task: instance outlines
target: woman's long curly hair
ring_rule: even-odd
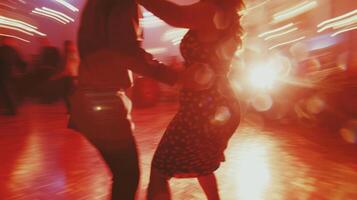
[[[233,15],[228,16],[232,18],[234,18],[233,19],[230,24],[228,33],[229,37],[234,37],[237,42],[238,46],[240,47],[242,43],[243,31],[243,29],[240,22],[241,17],[240,12],[245,6],[243,0],[206,0],[213,3],[224,12],[233,13]]]

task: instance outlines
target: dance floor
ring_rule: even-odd
[[[271,126],[265,128],[243,121],[241,125],[233,137],[226,152],[226,161],[217,172],[222,200],[357,200],[357,150],[356,145],[349,145],[340,140],[337,134],[333,134],[321,130],[296,126],[282,127]],[[66,114],[64,106],[59,103],[52,105],[41,105],[27,104],[21,107],[19,115],[14,117],[0,116],[0,200],[104,200],[108,198],[110,175],[95,149],[79,134],[66,128]],[[135,136],[139,146],[142,174],[138,198],[140,200],[144,198],[148,180],[150,163],[153,153],[166,126],[176,110],[176,106],[171,104],[163,104],[153,108],[135,110],[132,117],[136,123]],[[205,200],[204,195],[195,179],[174,179],[170,181],[174,200]]]

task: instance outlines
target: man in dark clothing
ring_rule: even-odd
[[[150,55],[140,48],[138,20],[138,7],[134,0],[88,0],[83,12],[78,37],[78,47],[81,61],[79,69],[78,84],[77,89],[71,97],[71,122],[98,150],[112,173],[112,200],[134,200],[140,176],[136,143],[132,133],[132,124],[130,116],[130,102],[123,91],[132,85],[130,74],[129,70],[159,80],[168,84],[174,84],[178,79],[178,73],[168,68],[162,64],[152,59]]]
[[[4,114],[9,115],[16,115],[16,107],[13,101],[10,88],[12,85],[13,73],[15,70],[19,70],[23,71],[26,65],[17,51],[13,46],[13,39],[6,37],[2,39],[0,49],[0,101],[2,100],[5,110]]]

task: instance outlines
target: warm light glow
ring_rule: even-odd
[[[273,19],[274,17],[273,23],[277,23],[283,21],[297,16],[311,10],[317,6],[319,4],[315,1],[310,1],[312,2],[306,1],[304,2],[299,4],[293,7],[283,11],[274,14]]]
[[[236,171],[238,182],[237,193],[238,199],[243,200],[263,200],[265,195],[264,195],[268,186],[271,181],[271,170],[269,166],[269,159],[268,155],[267,144],[260,141],[250,141],[242,144],[242,151],[239,158],[239,163],[238,167]]]
[[[212,120],[211,118],[211,123],[214,124],[221,125],[226,123],[230,120],[231,116],[231,113],[229,108],[225,106],[221,106],[217,108],[214,116]]]
[[[103,110],[103,107],[99,106],[95,106],[94,109],[95,111],[99,111]]]
[[[7,8],[14,9],[15,11],[16,7],[14,7],[8,4],[1,2],[0,1],[0,6],[9,7]]]

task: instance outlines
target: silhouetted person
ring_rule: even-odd
[[[61,70],[61,55],[59,49],[56,47],[52,46],[47,38],[40,38],[39,40],[42,47],[41,48],[38,60],[38,67],[43,69],[47,69],[53,71],[53,72],[57,72]]]
[[[63,95],[63,82],[56,80],[57,81],[52,80],[62,72],[63,68],[62,61],[62,57],[60,52],[58,48],[54,46],[52,46],[47,38],[39,38],[39,42],[41,46],[37,61],[35,65],[35,69],[29,74],[27,78],[29,79],[32,86],[31,89],[31,93],[36,97],[43,103],[50,103],[62,99]]]
[[[61,94],[62,92],[63,96],[68,112],[69,112],[70,108],[70,104],[69,97],[74,90],[77,83],[78,71],[78,69],[80,61],[76,45],[73,41],[69,40],[65,40],[67,41],[64,41],[63,49],[62,62],[61,60],[62,66],[62,71],[56,74],[49,79],[52,81],[56,81],[60,83],[58,84],[62,84],[62,89]]]
[[[140,47],[138,37],[138,7],[134,0],[88,0],[83,12],[78,37],[78,44],[81,62],[79,67],[78,86],[71,98],[71,120],[76,128],[98,149],[111,172],[113,181],[112,188],[112,200],[134,200],[140,176],[136,143],[132,133],[132,124],[130,115],[131,103],[124,91],[132,85],[129,70],[139,73],[173,85],[177,79],[177,73],[168,69],[163,65],[151,59],[149,54],[145,53]]]
[[[16,106],[14,101],[13,101],[11,88],[13,83],[13,73],[16,69],[21,71],[25,70],[26,64],[22,59],[19,53],[14,47],[14,40],[8,37],[4,37],[1,42],[0,51],[0,101],[2,101],[4,105],[5,110],[4,114],[9,115],[16,115]]]

